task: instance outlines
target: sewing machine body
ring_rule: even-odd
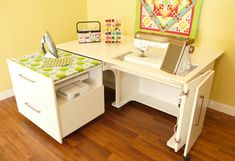
[[[185,75],[189,72],[197,67],[197,65],[192,65],[191,62],[191,55],[190,51],[192,47],[192,44],[187,43],[187,41],[173,38],[163,37],[160,36],[141,33],[136,33],[134,41],[134,45],[136,49],[136,50],[129,53],[124,56],[124,61],[135,63],[140,65],[152,67],[157,68],[163,70],[172,74],[181,75]]]

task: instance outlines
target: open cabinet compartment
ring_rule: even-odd
[[[79,128],[100,115],[104,113],[104,89],[102,81],[102,70],[101,66],[90,69],[81,75],[82,77],[85,73],[86,74],[90,75],[88,79],[81,81],[89,85],[89,89],[86,91],[81,95],[79,95],[73,99],[69,100],[67,100],[62,97],[57,95],[57,104],[60,118],[61,130],[61,134],[63,138]],[[63,82],[62,82],[58,84],[56,85],[60,87]],[[67,82],[69,82],[68,79]]]
[[[114,68],[116,81],[116,100],[114,106],[118,108],[130,101],[136,101],[147,105],[156,109],[177,117],[176,125],[174,128],[174,133],[172,137],[168,140],[167,145],[173,149],[176,153],[185,145],[185,149],[184,156],[186,156],[200,134],[202,129],[209,98],[209,96],[213,80],[214,72],[211,68],[211,65],[202,72],[193,78],[185,82],[180,86],[176,83],[169,84],[159,79],[152,79],[143,76],[139,76],[138,73],[134,73],[123,69],[116,66],[111,66]]]
[[[112,66],[113,70],[115,71],[116,93],[116,99],[113,105],[118,108],[122,107],[122,106],[130,101],[136,101],[142,103],[151,107],[159,110],[174,116],[177,117],[179,112],[178,104],[178,100],[180,96],[181,92],[181,90],[179,86],[165,84],[165,82],[161,81],[157,81],[147,77],[142,77],[140,76],[136,73],[130,72],[127,70],[123,70],[123,69],[116,66]]]

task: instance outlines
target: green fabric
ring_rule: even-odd
[[[52,58],[45,58],[43,53],[38,52],[32,53],[34,54],[27,55],[22,58],[16,59],[11,59],[14,61],[41,74],[54,80],[55,81],[59,80],[72,75],[86,70],[93,67],[101,64],[101,61],[96,60],[82,56],[78,55],[68,52],[60,50],[58,50],[58,52],[59,58],[63,59],[64,58],[68,59],[67,58],[71,61],[69,65],[65,66],[50,67],[46,67],[45,64],[46,60],[47,61]]]
[[[84,68],[82,66],[78,66],[74,69],[77,70],[79,72],[84,71]]]

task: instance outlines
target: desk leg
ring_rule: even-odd
[[[139,82],[139,78],[133,75],[129,74],[126,73],[121,71],[115,70],[114,70],[115,75],[116,91],[116,99],[114,103],[113,104],[116,108],[120,108],[121,107],[127,103],[133,100],[135,100],[135,97],[138,91]]]
[[[113,106],[117,108],[119,108],[123,105],[120,104],[121,97],[120,99],[120,92],[121,94],[120,89],[121,85],[120,76],[120,71],[114,70],[113,71],[115,75],[115,95],[116,99],[115,97],[115,102],[112,103]]]

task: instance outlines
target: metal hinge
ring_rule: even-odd
[[[181,98],[179,98],[178,101],[178,108],[180,108],[181,104]]]
[[[178,108],[180,108],[181,104],[181,97],[184,96],[188,97],[189,93],[189,90],[186,91],[188,92],[183,91],[181,92],[180,97],[178,100]]]
[[[182,90],[181,96],[188,96],[189,94],[189,90],[185,91],[187,92],[183,91]]]

